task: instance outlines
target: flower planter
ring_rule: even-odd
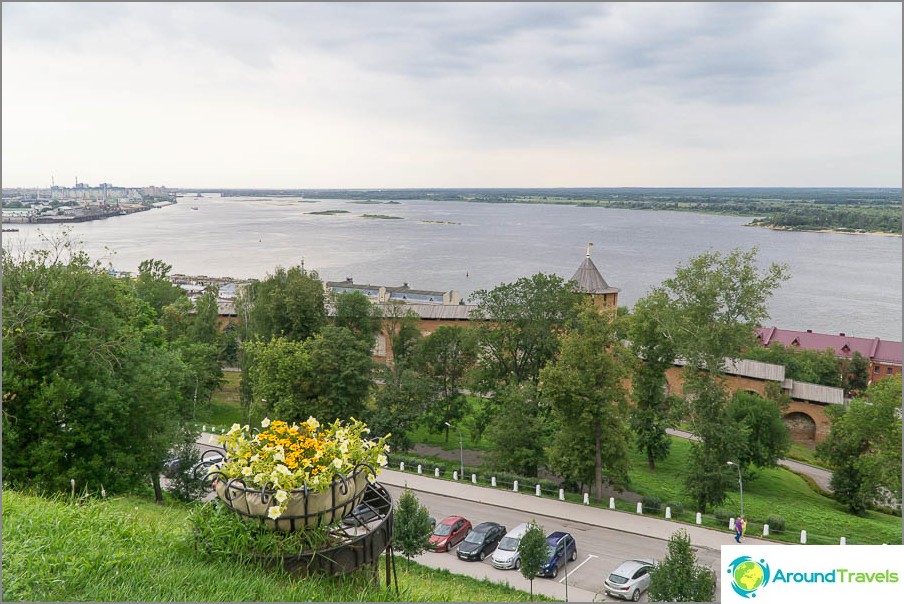
[[[226,480],[221,476],[215,482],[216,495],[231,509],[243,517],[257,519],[269,528],[276,530],[292,531],[314,526],[332,524],[351,512],[361,500],[368,482],[367,476],[374,471],[367,466],[360,466],[344,480],[336,478],[325,492],[314,493],[306,489],[298,489],[288,492],[288,501],[286,510],[276,519],[268,518],[268,510],[275,502],[276,491],[266,489],[256,489],[246,486],[241,479]]]

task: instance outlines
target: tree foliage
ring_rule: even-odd
[[[627,332],[633,351],[641,361],[636,364],[632,384],[634,405],[630,417],[630,424],[635,436],[637,449],[646,455],[649,468],[655,471],[655,463],[666,458],[670,449],[671,439],[666,430],[677,424],[673,399],[667,395],[666,370],[672,366],[675,359],[674,344],[661,332],[657,318],[669,301],[662,292],[655,292],[635,303],[634,313],[627,319]]]
[[[250,378],[255,399],[264,403],[266,409],[285,421],[302,421],[312,416],[323,422],[362,416],[366,399],[370,391],[372,366],[369,346],[345,328],[328,326],[308,340],[300,342],[283,337],[275,338],[269,342],[249,342],[245,349],[252,359]]]
[[[587,306],[582,311],[575,327],[561,336],[561,350],[559,356],[540,372],[542,394],[553,408],[557,433],[550,456],[551,468],[567,477],[580,480],[585,477],[583,470],[566,465],[565,460],[579,458],[593,460],[594,499],[601,502],[604,474],[607,481],[619,484],[627,483],[629,441],[627,393],[624,383],[633,357],[616,338],[613,326],[607,317],[599,315],[594,308]],[[576,449],[583,444],[586,448]]]
[[[518,545],[518,552],[521,563],[520,573],[530,581],[531,597],[533,580],[538,576],[540,571],[549,559],[548,546],[543,527],[537,524],[533,519]]]
[[[715,578],[711,569],[697,564],[696,555],[691,546],[690,536],[682,529],[672,534],[667,545],[667,556],[653,566],[650,572],[651,581],[647,594],[650,602],[712,602],[715,592]]]
[[[497,400],[503,412],[496,415],[487,431],[488,438],[492,444],[490,463],[496,469],[530,477],[537,476],[539,468],[546,460],[545,450],[548,439],[547,423],[549,411],[540,404],[539,396],[534,385],[529,383],[505,386],[497,394]]]
[[[261,281],[255,281],[241,291],[237,305],[248,307],[250,332],[265,342],[274,337],[283,337],[296,341],[303,341],[310,337],[326,324],[325,291],[316,271],[308,271],[298,265],[287,269],[278,266],[274,273]]]
[[[371,303],[367,296],[357,290],[353,292],[344,292],[333,296],[333,304],[335,311],[333,322],[335,326],[348,328],[350,331],[373,347],[376,337],[380,330],[382,314],[380,308]]]
[[[70,479],[94,489],[105,488],[109,493],[132,491],[141,481],[158,476],[169,448],[176,441],[180,423],[187,413],[182,391],[187,371],[179,355],[168,347],[154,309],[137,295],[134,281],[111,276],[79,251],[68,256],[40,251],[16,260],[3,251],[3,476],[14,484],[30,484],[53,490],[68,489]]]
[[[737,450],[737,462],[745,470],[751,465],[764,468],[775,467],[780,459],[785,455],[790,447],[790,436],[783,420],[783,409],[780,401],[771,400],[752,393],[737,391],[733,395],[728,407],[727,414],[730,422],[739,427],[741,445]]]
[[[838,359],[834,351],[830,349],[819,351],[784,346],[780,343],[773,343],[769,347],[755,346],[742,353],[745,358],[778,365],[785,367],[785,377],[793,380],[835,387],[842,387],[842,374]]]
[[[433,527],[429,519],[429,511],[425,506],[421,505],[416,495],[410,489],[405,488],[398,502],[395,514],[393,532],[393,545],[407,558],[409,566],[411,558],[419,555],[427,551]]]
[[[830,435],[817,447],[818,455],[834,469],[831,484],[835,498],[846,505],[850,512],[859,514],[866,510],[884,488],[900,501],[902,496],[902,383],[900,375],[881,380],[870,385],[864,398],[852,400],[847,410],[841,407],[831,407],[827,410],[831,423]]]
[[[449,437],[449,427],[445,424],[458,422],[464,414],[466,399],[460,390],[468,373],[475,364],[477,357],[477,345],[474,330],[457,326],[442,326],[422,340],[417,347],[415,354],[416,367],[421,374],[433,383],[437,395],[428,415],[427,420],[434,429],[445,430],[446,442]]]
[[[572,323],[576,317],[584,295],[573,291],[563,279],[557,276],[539,273],[529,277],[524,277],[511,284],[502,284],[491,290],[478,290],[471,295],[477,307],[472,314],[472,320],[477,321],[482,351],[480,363],[484,379],[496,387],[502,383],[518,382],[537,377],[542,367],[556,355],[559,346],[558,333]]]

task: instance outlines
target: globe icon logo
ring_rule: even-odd
[[[727,573],[731,576],[731,584],[734,591],[739,595],[745,598],[751,598],[756,597],[756,591],[768,584],[770,577],[770,570],[768,565],[764,560],[756,561],[748,556],[742,556],[737,558],[729,564]]]

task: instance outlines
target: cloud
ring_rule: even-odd
[[[900,183],[901,43],[900,4],[714,3],[33,3],[3,4],[4,168],[12,174],[46,173],[48,160],[69,164],[94,160],[100,173],[109,153],[86,143],[89,131],[98,141],[128,133],[161,171],[185,172],[167,157],[191,158],[214,181],[218,168],[203,157],[219,158],[223,178],[275,178],[279,171],[242,151],[242,165],[223,158],[223,141],[249,135],[255,146],[289,151],[292,144],[312,145],[325,152],[306,156],[308,174],[351,183],[354,172],[373,179],[373,164],[394,172],[378,174],[396,186],[425,186],[431,182],[457,186],[448,175],[474,174],[487,178],[486,163],[529,186],[542,174],[564,186],[575,180],[577,166],[623,165],[623,172],[642,179],[644,162],[657,167],[657,177],[706,183],[705,157],[732,168],[721,173],[744,175],[745,163],[756,156],[763,184],[790,185],[788,161],[807,159],[808,173],[821,157],[844,158],[858,145],[849,169],[825,169],[826,185]],[[172,150],[172,140],[195,140],[193,154]],[[576,184],[645,184],[594,181],[592,172]],[[769,154],[787,156],[769,169]],[[520,158],[509,167],[500,163],[505,156]],[[420,172],[403,168],[416,157]],[[470,165],[449,168],[450,157]],[[283,169],[283,182],[292,181],[292,169]]]

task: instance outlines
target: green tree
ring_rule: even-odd
[[[530,592],[533,596],[532,588],[533,580],[538,576],[541,569],[549,559],[548,545],[545,536],[545,532],[542,526],[538,525],[533,519],[518,545],[518,553],[521,565],[520,570],[521,574],[530,581]]]
[[[900,501],[902,497],[902,383],[900,375],[874,382],[869,386],[863,398],[852,400],[848,408],[834,407],[827,409],[831,423],[830,435],[817,447],[817,453],[833,470],[831,484],[835,498],[846,505],[851,513],[861,514],[870,506],[883,489],[891,493]]]
[[[367,296],[360,292],[344,292],[333,296],[333,304],[335,311],[333,322],[335,326],[348,328],[352,333],[361,338],[373,347],[376,337],[380,330],[382,314],[380,308],[371,303]]]
[[[868,359],[862,355],[859,351],[855,351],[850,359],[843,358],[839,360],[842,381],[841,385],[845,392],[845,396],[853,398],[862,396],[869,384],[870,373],[870,363]]]
[[[666,370],[673,366],[675,358],[674,345],[661,332],[657,318],[669,301],[661,290],[641,299],[635,304],[634,312],[627,320],[627,335],[631,342],[632,349],[642,362],[636,364],[632,382],[634,406],[630,416],[630,425],[635,435],[637,450],[646,455],[649,468],[654,471],[656,462],[665,459],[669,454],[671,439],[667,432],[667,428],[673,428],[677,423],[674,411],[674,399],[667,395]]]
[[[449,426],[445,424],[458,422],[464,414],[466,398],[460,391],[468,371],[474,366],[477,358],[477,344],[473,330],[456,326],[442,326],[422,340],[415,351],[415,363],[419,372],[433,382],[438,395],[429,415],[429,420],[435,429],[445,430],[446,443],[449,438]]]
[[[751,465],[767,468],[776,466],[778,462],[787,452],[790,447],[790,436],[783,420],[783,408],[779,403],[748,392],[737,391],[733,395],[728,407],[728,419],[740,429],[743,446],[739,447],[737,461],[744,471]]]
[[[565,449],[565,455],[550,453],[550,463],[554,470],[570,478],[581,478],[573,468],[561,465],[561,460],[567,456],[576,456],[594,460],[593,493],[595,501],[601,501],[604,475],[610,483],[627,484],[628,456],[630,433],[628,425],[628,397],[624,382],[628,374],[633,357],[617,338],[614,327],[607,317],[601,315],[588,304],[580,314],[576,327],[561,336],[560,355],[540,372],[542,394],[550,403],[553,409],[558,433],[553,442],[553,449]],[[592,447],[575,451],[576,447],[591,443]]]
[[[651,294],[664,299],[653,318],[658,329],[685,363],[685,398],[690,402],[690,419],[699,441],[691,444],[692,468],[686,482],[689,494],[696,500],[700,512],[708,505],[721,503],[730,484],[726,463],[737,453],[737,427],[727,421],[725,405],[727,401],[721,377],[724,373],[726,360],[740,358],[740,352],[755,347],[755,329],[767,316],[767,301],[781,281],[787,278],[785,266],[773,264],[761,272],[756,263],[756,248],[746,252],[738,249],[724,255],[719,252],[706,252],[677,267],[675,276],[667,280]]]
[[[711,569],[697,564],[697,558],[691,546],[690,536],[682,529],[672,534],[667,545],[667,556],[653,566],[650,572],[651,582],[647,593],[650,602],[712,602],[715,592],[715,578]]]
[[[325,293],[323,285],[316,271],[308,271],[298,265],[287,269],[278,266],[274,273],[261,281],[254,281],[239,294],[241,304],[248,306],[250,310],[250,333],[267,342],[273,337],[284,337],[297,341],[302,341],[310,337],[326,324]]]
[[[384,375],[390,375],[389,379],[384,379],[382,385],[377,387],[373,406],[367,410],[366,420],[374,436],[381,436],[392,433],[393,450],[405,451],[411,448],[412,443],[408,433],[425,413],[431,403],[436,397],[436,391],[432,382],[410,369],[404,369],[398,375],[398,379],[394,379],[395,372],[388,367],[383,369]]]
[[[487,431],[487,436],[492,445],[490,459],[491,465],[499,470],[509,471],[525,476],[537,476],[538,469],[546,460],[545,449],[548,438],[546,426],[548,411],[541,407],[536,387],[531,382],[506,386],[497,395],[501,407],[506,413],[497,414]]]
[[[491,290],[478,290],[471,296],[477,307],[472,313],[472,320],[477,322],[482,353],[481,364],[483,379],[491,385],[483,390],[492,390],[504,382],[518,382],[537,378],[542,367],[556,355],[559,347],[558,332],[570,325],[576,317],[584,295],[573,291],[563,279],[557,276],[540,273],[522,278],[511,284],[502,284]]]
[[[345,328],[328,326],[308,340],[300,342],[281,337],[266,342],[249,342],[245,347],[252,360],[250,375],[254,398],[265,403],[265,409],[286,421],[302,421],[312,416],[323,422],[362,416],[365,402],[370,390],[373,366],[368,345]]]
[[[785,367],[785,377],[793,380],[835,387],[842,386],[842,376],[837,357],[832,349],[819,351],[790,347],[786,347],[779,343],[773,343],[768,347],[756,346],[743,352],[743,358],[779,365]]]
[[[153,308],[137,296],[134,281],[112,277],[78,250],[67,256],[40,250],[14,260],[4,249],[3,256],[3,471],[4,479],[15,485],[32,485],[50,490],[68,490],[70,478],[93,491],[104,487],[109,493],[128,492],[149,479],[159,491],[159,475],[168,450],[176,440],[186,408],[180,389],[185,380],[185,367],[178,354],[169,349]]]
[[[169,281],[168,277],[172,267],[163,261],[155,259],[146,259],[139,264],[139,270],[135,289],[138,297],[145,301],[154,309],[158,316],[163,315],[163,309],[181,299],[187,300],[187,295],[183,289]]]
[[[406,486],[398,502],[395,514],[393,534],[393,543],[407,559],[410,568],[410,559],[427,551],[433,528],[430,522],[428,509],[420,503],[415,494]]]

